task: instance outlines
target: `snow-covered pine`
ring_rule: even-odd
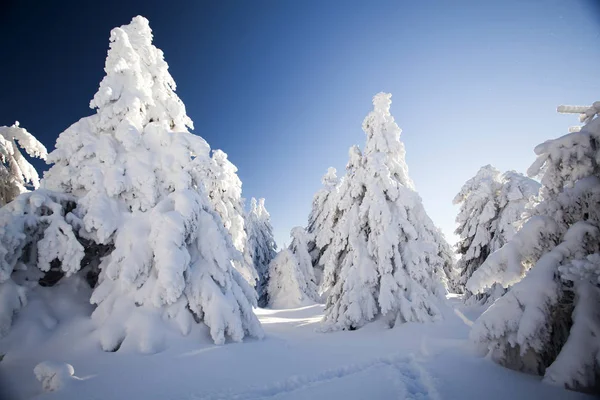
[[[312,209],[308,219],[307,232],[311,238],[308,244],[308,250],[311,256],[311,261],[315,271],[317,286],[321,285],[324,268],[324,260],[322,260],[324,253],[331,242],[333,235],[332,229],[333,224],[335,207],[337,199],[336,195],[340,179],[336,176],[336,168],[330,167],[322,179],[323,187],[313,196]]]
[[[273,229],[270,222],[270,216],[265,207],[265,202],[264,198],[257,200],[252,197],[250,210],[246,216],[245,225],[247,236],[246,252],[247,256],[254,266],[258,275],[258,280],[256,284],[256,289],[258,296],[258,307],[264,307],[268,306],[268,297],[269,265],[276,255],[276,244],[273,235]]]
[[[541,176],[541,200],[523,226],[505,246],[488,257],[467,283],[467,288],[474,292],[481,292],[495,283],[514,286],[496,302],[474,323],[470,337],[482,353],[489,353],[496,362],[511,368],[544,375],[544,381],[575,389],[598,388],[600,373],[600,282],[600,169],[598,162],[600,158],[600,102],[596,102],[584,115],[594,114],[579,131],[538,145],[534,150],[538,157],[527,173],[531,176]]]
[[[57,262],[66,275],[79,270],[88,247],[104,245],[111,251],[106,255],[95,253],[99,263],[100,275],[90,301],[97,305],[92,317],[98,328],[98,336],[103,350],[114,351],[123,347],[134,347],[143,352],[155,352],[164,345],[164,327],[171,321],[184,334],[189,333],[193,321],[204,321],[215,343],[224,343],[227,338],[240,342],[246,335],[262,337],[262,329],[252,309],[253,290],[231,263],[242,258],[205,192],[206,165],[210,162],[208,143],[186,130],[193,125],[175,91],[175,85],[161,51],[152,45],[152,34],[147,19],[137,16],[129,24],[112,30],[104,77],[90,105],[97,113],[78,121],[61,134],[48,160],[54,164],[43,178],[42,189],[22,195],[0,215],[7,220],[0,230],[2,287],[8,287],[12,305],[23,303],[22,292],[11,280],[12,271],[25,265],[46,268],[48,262]],[[6,303],[2,302],[2,314],[6,315]],[[37,261],[30,256],[37,253]]]
[[[255,286],[258,276],[255,267],[245,251],[247,236],[245,228],[244,207],[242,195],[242,183],[237,174],[237,167],[228,160],[227,154],[220,150],[214,150],[206,168],[201,168],[205,173],[203,181],[208,192],[208,196],[214,208],[219,215],[233,242],[234,247],[245,256],[234,261],[234,266],[251,286]]]
[[[270,264],[269,273],[270,278],[268,284],[269,305],[274,308],[292,308],[314,303],[319,301],[316,283],[310,256],[307,246],[309,237],[304,228],[300,227],[296,227],[291,230],[291,234],[292,241],[289,248],[281,250]]]
[[[332,287],[328,295],[323,324],[323,330],[357,329],[381,315],[392,326],[397,323],[412,321],[424,322],[441,318],[438,306],[444,295],[445,271],[452,269],[452,253],[443,236],[428,217],[408,175],[404,146],[400,139],[400,130],[390,113],[391,94],[380,93],[373,97],[374,110],[364,119],[363,129],[367,137],[364,155],[355,147],[351,149],[347,175],[339,187],[338,218],[333,230],[334,237],[327,251],[328,255],[325,264],[325,282]]]
[[[10,127],[4,126],[0,126],[0,207],[8,203],[20,194],[30,189],[35,189],[39,187],[39,176],[35,169],[22,154],[19,147],[27,152],[28,156],[44,159],[47,157],[47,151],[43,144],[39,142],[36,138],[25,129],[20,127],[18,121]]]
[[[491,165],[487,165],[480,168],[476,175],[465,183],[452,202],[456,205],[460,205],[460,211],[456,218],[458,226],[455,232],[460,238],[456,246],[457,252],[461,257],[457,264],[458,276],[454,284],[449,287],[463,293],[467,281],[491,253],[499,249],[513,237],[529,204],[535,200],[540,188],[539,183],[514,171],[509,171],[503,174]],[[501,285],[495,285],[487,291],[474,296],[467,290],[465,294],[467,302],[492,302],[506,292]]]

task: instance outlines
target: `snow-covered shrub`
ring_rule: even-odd
[[[81,262],[84,258],[85,252],[77,237],[77,229],[81,221],[71,212],[75,207],[74,197],[64,194],[55,193],[41,189],[31,192],[23,193],[10,203],[0,209],[0,338],[9,331],[14,313],[26,304],[26,289],[13,280],[13,271],[23,269],[30,264],[45,272],[50,271],[52,267],[61,274],[71,275],[80,269]]]
[[[458,276],[451,288],[463,293],[467,281],[473,273],[486,259],[492,253],[500,248],[511,239],[519,227],[520,222],[529,204],[536,200],[539,190],[539,183],[514,171],[510,171],[503,174],[489,164],[480,169],[475,176],[467,181],[453,200],[453,204],[460,204],[460,211],[456,218],[458,226],[455,232],[460,238],[457,244],[457,251],[461,256],[457,264]],[[501,285],[495,285],[490,290],[472,297],[468,289],[465,298],[469,301],[492,302],[503,294],[504,290]]]
[[[337,176],[335,168],[330,167],[322,179],[323,187],[313,196],[312,208],[308,219],[307,232],[312,239],[308,242],[308,250],[311,256],[311,261],[315,270],[316,282],[320,286],[324,269],[324,263],[323,256],[332,239],[333,235],[332,228],[334,221],[337,190],[340,180]]]
[[[269,304],[268,297],[269,265],[276,255],[276,246],[273,234],[273,229],[270,222],[270,216],[265,207],[265,202],[264,198],[257,200],[252,197],[250,210],[246,216],[245,224],[247,235],[247,244],[245,250],[247,257],[255,267],[258,275],[258,280],[256,284],[256,288],[258,296],[258,307],[265,307]]]
[[[441,318],[437,305],[445,293],[443,283],[445,276],[453,267],[452,253],[446,241],[427,215],[408,173],[404,146],[400,139],[400,130],[390,113],[391,94],[379,93],[373,99],[374,110],[364,119],[363,129],[367,137],[364,155],[355,147],[351,148],[346,177],[341,181],[335,213],[332,240],[326,251],[324,285],[330,288],[324,316],[324,330],[359,328],[380,315],[392,326],[396,323],[411,321],[429,321]]]
[[[63,389],[73,378],[74,370],[73,366],[67,363],[49,361],[45,361],[36,365],[34,369],[34,373],[38,381],[41,382],[43,390],[47,392]]]
[[[247,335],[261,337],[263,332],[252,310],[256,294],[232,264],[243,259],[208,196],[205,179],[211,164],[209,145],[200,137],[192,134],[186,129],[193,124],[186,114],[184,105],[174,92],[175,85],[161,51],[152,45],[152,35],[147,19],[137,16],[129,24],[113,30],[105,68],[106,74],[90,105],[97,113],[80,120],[61,133],[48,160],[53,164],[41,184],[45,189],[22,195],[8,207],[3,208],[0,217],[7,221],[0,225],[0,282],[7,282],[17,262],[45,269],[57,260],[65,274],[77,272],[84,265],[95,266],[100,273],[90,301],[97,306],[92,316],[98,327],[103,350],[116,351],[127,338],[143,352],[153,352],[160,348],[162,340],[161,328],[170,320],[186,335],[193,321],[203,321],[208,327],[215,343],[224,343],[227,338],[238,341]],[[29,235],[26,229],[42,222],[43,236]],[[31,212],[23,212],[33,203]],[[29,239],[36,246],[26,246]]]
[[[29,156],[44,159],[47,157],[47,151],[43,144],[41,143],[25,129],[20,127],[17,121],[11,127],[4,126],[0,127],[0,207],[10,202],[21,193],[25,192],[29,188],[36,189],[39,185],[39,179],[38,174],[34,167],[30,164],[20,152],[19,147],[26,151]]]
[[[467,282],[467,289],[479,293],[495,283],[513,287],[495,303],[474,324],[470,337],[481,351],[490,354],[494,360],[507,367],[544,375],[544,381],[576,389],[597,387],[600,374],[600,282],[598,276],[600,249],[600,156],[600,101],[585,111],[585,124],[581,130],[538,145],[535,149],[538,158],[528,171],[530,176],[541,176],[541,200],[523,226],[504,247],[492,254]]]
[[[285,308],[296,307],[317,302],[319,298],[310,256],[307,249],[307,243],[310,237],[302,227],[294,227],[291,232],[292,241],[288,249],[282,250],[271,263],[269,272],[270,278],[268,285],[269,303],[272,307],[279,308]]]

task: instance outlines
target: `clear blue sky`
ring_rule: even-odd
[[[306,223],[312,199],[328,166],[334,166],[343,174],[349,146],[365,144],[360,123],[371,108],[371,97],[380,90],[393,93],[392,112],[402,130],[411,175],[432,219],[449,237],[454,228],[455,209],[450,202],[463,183],[489,162],[501,170],[513,169],[524,172],[534,158],[533,147],[544,140],[561,135],[577,118],[554,113],[560,103],[587,104],[600,99],[600,7],[595,0],[413,1],[290,1],[156,2],[113,1],[69,2],[7,1],[0,4],[0,36],[2,89],[0,93],[0,126],[18,120],[51,150],[59,133],[81,117],[91,114],[88,105],[102,77],[110,29],[128,22],[137,13],[148,17],[155,34],[155,44],[162,49],[197,132],[215,149],[223,149],[238,167],[245,197],[265,197],[279,245],[289,242],[289,228]]]

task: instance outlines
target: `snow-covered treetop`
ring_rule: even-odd
[[[10,127],[4,126],[0,127],[0,206],[1,206],[12,200],[15,196],[26,190],[26,186],[31,186],[36,189],[39,185],[39,177],[37,172],[34,167],[30,164],[20,152],[19,147],[26,151],[29,156],[44,159],[47,157],[47,151],[43,144],[41,143],[25,129],[20,127],[18,121]]]
[[[128,127],[123,124],[114,124],[128,116],[133,118],[132,122],[143,126],[149,122],[165,121],[173,130],[184,130],[188,127],[193,129],[193,123],[186,113],[184,104],[175,93],[176,85],[168,70],[168,66],[164,59],[163,52],[152,44],[153,35],[147,19],[141,16],[135,16],[129,24],[112,30],[110,39],[111,43],[105,66],[106,75],[100,84],[99,89],[90,103],[90,107],[98,109],[104,129],[112,127],[126,136]],[[132,139],[138,136],[133,133]]]
[[[198,187],[204,179],[200,170],[205,170],[210,148],[201,137],[189,133],[185,126],[193,126],[185,111],[185,107],[174,91],[175,85],[161,51],[153,45],[151,31],[145,18],[136,16],[130,24],[112,30],[105,69],[106,73],[96,94],[90,104],[98,112],[75,123],[58,137],[55,150],[49,155],[49,162],[55,163],[46,174],[42,185],[49,189],[82,197],[79,202],[87,230],[98,234],[97,240],[104,243],[116,229],[120,220],[119,214],[122,209],[146,211],[152,208],[166,195],[174,191]]]
[[[462,187],[460,191],[453,200],[453,204],[456,205],[461,203],[472,196],[473,199],[479,199],[487,195],[491,195],[493,190],[497,189],[497,185],[500,181],[501,172],[489,164],[480,168],[476,175],[465,183]],[[486,192],[475,194],[482,190]]]
[[[363,130],[367,136],[367,140],[364,153],[367,158],[372,154],[381,152],[385,153],[386,163],[392,175],[404,186],[414,190],[414,184],[408,174],[408,168],[405,159],[405,149],[404,145],[400,140],[401,130],[395,122],[394,117],[390,114],[391,94],[382,92],[374,96],[373,101],[374,109],[366,117],[363,122]]]
[[[321,181],[322,183],[325,188],[330,190],[339,184],[339,179],[337,176],[337,172],[336,168],[332,167],[329,167],[326,173],[323,177]]]

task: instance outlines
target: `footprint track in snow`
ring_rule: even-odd
[[[439,400],[439,395],[428,373],[411,357],[397,355],[378,358],[361,363],[353,364],[326,370],[312,374],[291,376],[286,379],[262,386],[256,386],[240,392],[223,392],[197,396],[192,397],[199,400],[241,400],[297,398],[333,398],[345,391],[351,390],[350,394],[364,398],[352,386],[365,390],[372,385],[360,385],[364,381],[372,383],[374,379],[379,381],[383,380],[379,388],[386,392],[386,398],[411,399],[426,399]],[[301,396],[301,391],[313,392],[309,395]],[[349,382],[338,382],[347,378]],[[375,393],[371,398],[378,398]]]

